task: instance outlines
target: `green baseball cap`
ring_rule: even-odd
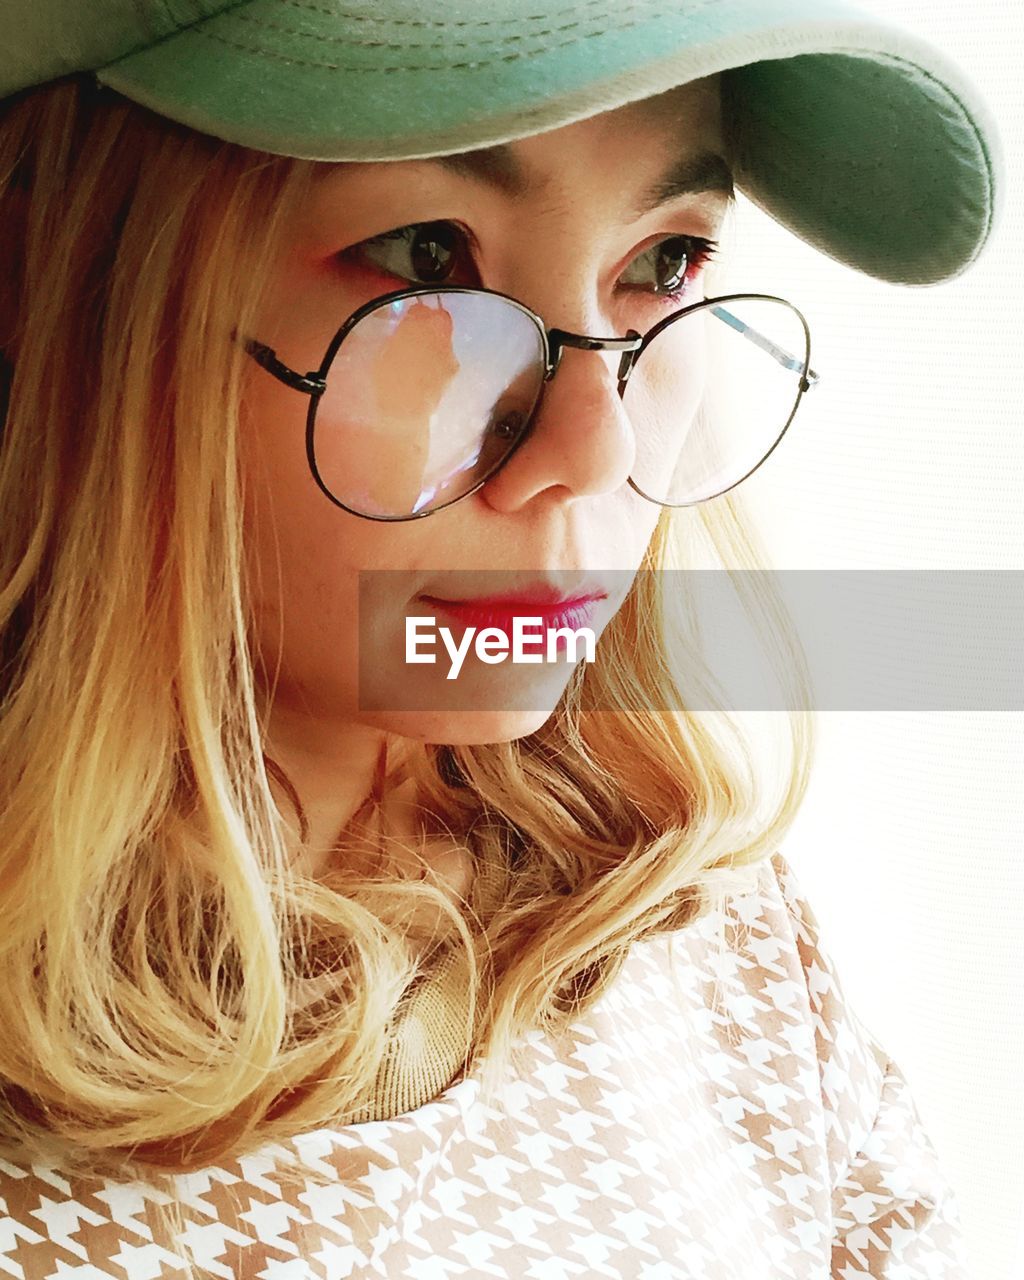
[[[823,253],[865,274],[894,283],[923,286],[958,276],[980,255],[1004,201],[1005,165],[996,124],[977,85],[941,50],[911,31],[838,0],[578,0],[546,7],[533,0],[452,0],[435,8],[413,0],[102,0],[4,0],[5,36],[0,55],[0,98],[73,72],[94,71],[100,83],[173,120],[227,141],[278,154],[322,160],[390,160],[445,154],[527,137],[715,73],[728,73],[736,187],[777,221]]]

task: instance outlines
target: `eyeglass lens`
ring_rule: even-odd
[[[648,498],[671,506],[702,502],[733,487],[753,471],[774,448],[794,415],[809,357],[809,338],[799,313],[785,302],[762,298],[738,298],[704,307],[669,322],[642,350],[624,391],[623,403],[634,430],[636,457],[631,475],[634,485]]]
[[[543,387],[544,351],[540,330],[528,314],[495,294],[444,292],[416,295],[386,303],[363,316],[344,337],[325,376],[327,388],[317,405],[313,437],[314,462],[323,485],[345,506],[364,515],[394,518],[424,513],[462,497],[498,468],[525,433]],[[807,363],[807,337],[797,312],[779,301],[743,299],[698,310],[671,322],[642,350],[623,395],[623,406],[634,427],[637,454],[630,479],[651,500],[676,505],[700,501],[730,488],[759,464],[785,431],[798,399],[800,377]]]
[[[340,503],[363,514],[382,517],[416,514],[448,503],[470,491],[499,466],[525,430],[543,385],[544,361],[541,333],[528,315],[493,295],[454,292],[417,295],[387,303],[364,316],[345,336],[326,375],[327,388],[317,408],[314,430],[314,455],[321,480]]]

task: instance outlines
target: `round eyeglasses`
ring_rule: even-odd
[[[372,520],[405,521],[433,514],[479,490],[513,455],[530,434],[546,384],[555,376],[565,347],[618,352],[617,389],[635,434],[635,461],[627,482],[642,497],[669,508],[695,505],[730,490],[760,467],[784,436],[804,393],[817,385],[820,376],[810,368],[810,332],[803,314],[787,300],[766,294],[734,294],[702,300],[666,316],[643,335],[631,328],[624,337],[598,338],[546,327],[541,317],[513,297],[491,290],[458,286],[417,286],[378,297],[355,311],[334,334],[318,369],[302,375],[281,362],[271,348],[251,338],[240,338],[249,354],[274,377],[308,396],[306,454],[315,481],[330,500],[352,514]]]

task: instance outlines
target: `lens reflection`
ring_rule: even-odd
[[[468,493],[495,469],[520,440],[540,394],[544,371],[543,342],[538,328],[525,312],[494,295],[450,292],[417,295],[384,304],[364,316],[343,339],[326,375],[327,389],[318,406],[314,430],[314,452],[319,477],[339,502],[359,513],[379,517],[407,516],[436,508]]]

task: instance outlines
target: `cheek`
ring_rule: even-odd
[[[247,572],[256,632],[254,639],[264,670],[271,675],[280,667],[282,681],[313,686],[324,673],[343,670],[356,642],[354,620],[358,570],[367,552],[365,532],[351,528],[355,521],[328,501],[312,478],[305,455],[305,398],[265,376],[248,389],[243,407],[239,465],[244,493],[244,531]]]
[[[283,395],[261,385],[249,387],[243,404],[240,464],[243,485],[246,570],[254,622],[254,655],[265,680],[275,679],[278,697],[313,703],[322,713],[352,715],[358,706],[359,619],[375,644],[400,632],[409,600],[421,586],[421,565],[432,566],[443,553],[432,530],[420,521],[390,526],[355,517],[332,503],[315,483],[305,455],[305,399],[282,386]]]
[[[595,527],[592,545],[598,553],[590,567],[632,573],[640,567],[663,512],[660,506],[645,499],[625,483],[600,513]]]

